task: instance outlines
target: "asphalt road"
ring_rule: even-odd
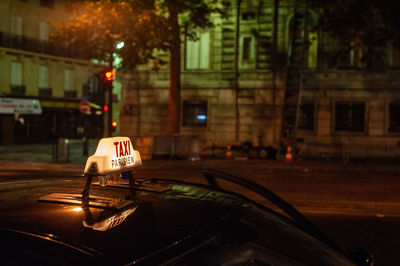
[[[280,162],[256,161],[205,161],[195,162],[173,161],[153,161],[145,162],[145,166],[134,171],[137,178],[159,178],[176,179],[191,182],[206,183],[201,174],[201,167],[216,168],[232,174],[241,176],[261,184],[277,194],[299,210],[319,227],[323,231],[347,251],[357,244],[364,246],[373,254],[376,260],[376,265],[400,265],[400,255],[397,251],[400,246],[400,192],[400,176],[396,167],[386,166],[357,165],[353,166],[342,166],[335,164],[316,163],[310,164],[285,165]],[[29,187],[39,185],[44,182],[56,185],[67,183],[76,186],[83,185],[84,179],[81,175],[83,166],[79,165],[32,164],[28,167],[21,167],[14,163],[10,162],[0,164],[0,193],[4,196],[15,198],[26,196]],[[269,203],[260,196],[239,186],[224,182],[219,182],[222,188],[243,194],[252,199],[264,204]]]

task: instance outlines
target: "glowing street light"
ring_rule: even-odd
[[[124,42],[118,42],[116,45],[116,49],[122,49],[124,46]]]

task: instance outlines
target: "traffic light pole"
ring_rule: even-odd
[[[108,105],[109,109],[107,115],[108,113],[107,122],[107,135],[108,137],[112,137],[112,120],[113,108],[112,101],[113,103],[112,97],[113,93],[112,92],[113,87],[112,84],[112,80],[109,84],[108,93]]]
[[[108,108],[109,106],[107,121],[107,135],[108,137],[112,137],[112,124],[113,106],[113,83],[113,79],[107,84],[109,84],[108,89]],[[111,53],[109,64],[109,67],[112,72],[113,69],[113,54]]]

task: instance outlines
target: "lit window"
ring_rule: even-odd
[[[335,105],[335,131],[345,131],[364,132],[365,124],[365,103],[359,102],[345,103],[347,102],[337,102]]]
[[[22,64],[19,62],[12,62],[11,65],[11,85],[22,85]]]
[[[49,39],[49,28],[48,23],[44,22],[40,22],[39,27],[39,39],[41,40],[48,41]]]
[[[183,101],[183,118],[182,125],[185,127],[206,127],[207,125],[207,101]]]
[[[39,68],[39,88],[47,88],[49,87],[48,80],[49,82],[48,73],[48,67],[43,65],[42,64]]]
[[[308,54],[308,68],[313,68],[313,69],[317,68],[318,60],[317,62],[318,56],[318,36],[317,32],[309,32],[308,34],[309,44],[307,52]]]
[[[22,35],[22,18],[17,16],[11,16],[11,34],[17,35],[20,36]]]
[[[209,69],[210,45],[210,32],[203,32],[198,34],[196,40],[187,40],[186,45],[186,69]]]
[[[68,69],[65,69],[64,72],[64,90],[67,91],[71,91],[72,89],[72,70]]]

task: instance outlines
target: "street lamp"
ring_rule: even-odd
[[[125,45],[124,42],[120,41],[122,42],[118,42],[116,45],[116,49],[122,49],[124,46]]]

